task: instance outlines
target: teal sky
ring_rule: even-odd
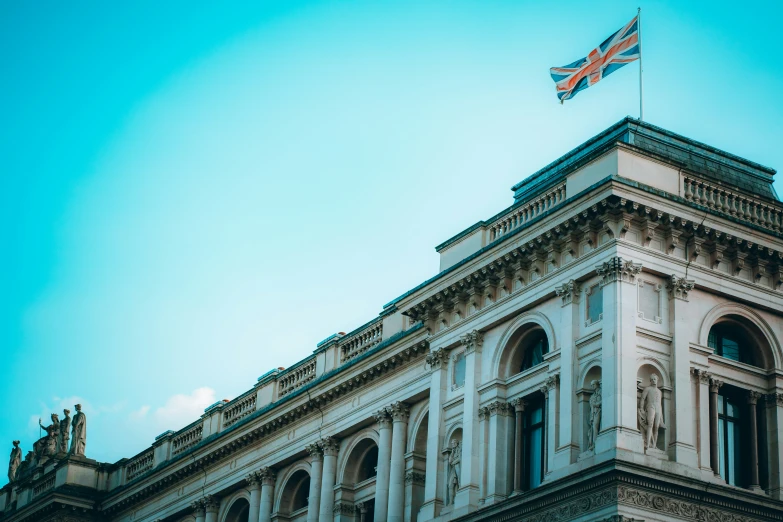
[[[638,2],[433,2],[22,2],[0,2],[0,240],[0,346],[3,370],[0,391],[6,405],[0,423],[0,465],[5,469],[13,438],[27,451],[38,434],[37,419],[81,401],[89,418],[88,457],[112,462],[143,450],[157,434],[195,420],[207,404],[242,393],[270,368],[289,365],[311,353],[317,342],[337,331],[348,331],[376,316],[382,305],[438,272],[436,244],[511,204],[513,184],[627,115],[638,116],[638,66],[631,64],[560,106],[547,70],[581,58],[635,15]],[[781,2],[642,2],[642,27],[646,121],[774,168],[783,168],[783,74],[777,62],[783,53],[779,32]]]

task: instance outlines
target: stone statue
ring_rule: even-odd
[[[455,439],[451,440],[451,448],[448,459],[449,468],[447,484],[448,492],[447,504],[453,504],[460,485],[461,461],[461,442]]]
[[[594,391],[589,401],[590,409],[590,413],[588,431],[588,450],[593,451],[595,450],[595,444],[599,432],[602,412],[602,406],[601,383],[597,380],[592,380],[591,383]]]
[[[68,452],[69,448],[70,432],[71,428],[71,424],[70,409],[63,409],[64,417],[62,421],[60,421],[60,432],[59,451],[64,452]]]
[[[39,419],[39,426],[46,431],[46,435],[43,439],[43,441],[39,447],[40,455],[49,457],[53,456],[58,452],[59,434],[60,423],[59,420],[58,415],[53,413],[51,417],[52,424],[48,426],[44,426],[40,418]]]
[[[650,385],[643,390],[638,411],[638,422],[643,435],[645,453],[649,449],[656,449],[659,428],[666,427],[663,421],[662,396],[661,390],[657,388],[658,380],[657,375],[653,374],[650,378]]]
[[[13,443],[13,448],[10,455],[8,474],[9,483],[15,482],[16,478],[18,469],[21,464],[22,456],[22,451],[19,447],[20,441],[16,439]]]
[[[81,404],[75,404],[76,413],[72,419],[72,432],[70,454],[83,456],[85,455],[86,439],[86,416],[81,410]]]

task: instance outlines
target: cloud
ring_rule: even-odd
[[[160,428],[165,429],[177,430],[196,420],[203,414],[204,408],[216,402],[215,390],[208,387],[203,387],[193,390],[190,395],[182,394],[177,394],[170,397],[162,407],[157,408],[153,414],[153,417]]]
[[[151,408],[149,405],[143,405],[137,410],[131,412],[129,416],[132,421],[140,420],[146,417],[149,412]]]

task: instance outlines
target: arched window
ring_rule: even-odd
[[[548,353],[548,340],[544,331],[540,329],[536,329],[522,339],[519,349],[523,350],[523,354],[521,367],[519,371],[524,371],[535,366],[542,363],[544,359],[544,355]]]
[[[373,444],[366,452],[362,458],[361,462],[357,471],[357,483],[362,482],[376,476],[377,475],[378,455],[378,447]]]
[[[708,338],[708,344],[710,348],[714,349],[716,354],[725,358],[736,361],[749,364],[754,364],[748,340],[742,328],[730,323],[718,323],[711,328]]]

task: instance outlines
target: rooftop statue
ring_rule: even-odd
[[[21,464],[22,455],[22,451],[19,446],[20,442],[18,439],[13,442],[13,448],[10,455],[10,459],[9,463],[8,474],[9,482],[14,482],[16,478],[18,469]]]
[[[81,411],[82,407],[80,403],[75,405],[76,413],[72,419],[72,432],[70,454],[83,456],[85,455],[86,439],[86,415]]]
[[[63,410],[64,416],[63,420],[60,423],[60,434],[59,447],[58,452],[68,452],[69,448],[68,449],[70,437],[71,423],[70,410],[65,409]]]

